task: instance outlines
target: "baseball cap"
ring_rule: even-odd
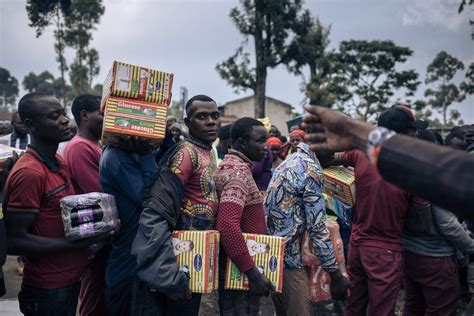
[[[427,128],[429,124],[427,121],[420,120],[416,120],[416,118],[412,111],[407,106],[401,105],[395,105],[381,113],[378,119],[378,125],[389,129],[394,131],[398,133],[402,132],[409,128],[422,129],[422,130]]]

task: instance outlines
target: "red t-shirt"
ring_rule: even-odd
[[[28,146],[28,153],[24,154],[15,164],[7,180],[4,192],[4,209],[6,213],[19,212],[30,212],[34,209],[38,210],[37,220],[31,228],[30,233],[35,235],[52,238],[64,238],[64,229],[59,202],[61,198],[74,194],[67,167],[58,155],[56,159],[60,160],[58,172],[52,171],[34,149]],[[23,279],[24,283],[33,287],[49,289],[66,287],[78,281],[86,268],[87,262],[87,254],[86,249],[72,249],[59,252],[37,255],[25,256],[25,263]]]
[[[426,205],[427,202],[411,195],[407,192],[382,179],[375,165],[370,162],[363,152],[357,150],[353,150],[344,153],[343,160],[344,165],[354,167],[355,174],[356,194],[355,212],[352,227],[351,244],[358,246],[369,246],[381,248],[393,251],[403,251],[403,240],[402,236],[405,216],[410,205]]]
[[[99,174],[99,163],[102,151],[98,143],[87,139],[77,134],[67,145],[63,155],[65,163],[68,167],[71,176],[71,180],[75,190],[76,194],[83,194],[93,192],[102,192]]]

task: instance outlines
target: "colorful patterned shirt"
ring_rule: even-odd
[[[213,229],[215,225],[215,217],[218,205],[218,201],[214,179],[216,168],[216,164],[212,155],[210,146],[192,137],[190,137],[181,142],[175,151],[168,160],[167,164],[171,169],[182,181],[185,188],[184,199],[182,203],[181,212],[176,229],[193,230],[206,230]]]
[[[259,190],[252,176],[251,169],[252,162],[246,156],[239,152],[234,150],[229,150],[229,153],[225,156],[216,173],[216,185],[220,200],[217,218],[217,228],[221,234],[221,243],[226,254],[234,263],[241,272],[246,272],[255,266],[242,234],[243,233],[266,234],[266,227],[263,206],[263,200]]]
[[[270,235],[285,237],[285,253],[284,262],[287,269],[302,268],[301,255],[301,243],[304,232],[307,231],[314,246],[314,253],[319,256],[321,264],[327,272],[334,272],[337,268],[335,255],[328,230],[325,225],[326,215],[324,199],[322,195],[323,179],[322,169],[314,153],[310,151],[307,144],[301,143],[298,147],[297,152],[290,155],[275,171],[267,191],[265,203],[265,213],[267,220],[267,228]]]

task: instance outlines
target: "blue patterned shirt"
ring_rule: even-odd
[[[265,211],[268,233],[275,236],[285,237],[284,262],[286,268],[302,268],[301,255],[301,242],[305,231],[307,231],[314,247],[314,254],[319,255],[320,261],[325,271],[330,272],[337,270],[337,264],[329,232],[325,225],[326,215],[324,199],[322,195],[323,175],[321,167],[314,153],[310,151],[307,144],[301,143],[298,147],[297,152],[290,155],[275,171],[268,188],[265,203]]]

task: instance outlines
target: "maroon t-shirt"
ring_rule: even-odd
[[[356,195],[355,211],[353,222],[351,240],[351,245],[360,246],[369,246],[381,248],[393,251],[403,251],[403,240],[402,236],[405,216],[410,205],[426,205],[428,202],[414,196],[382,179],[375,165],[370,162],[364,153],[358,150],[353,150],[344,153],[343,160],[344,165],[354,167],[355,173]]]
[[[66,196],[73,195],[74,191],[67,168],[62,160],[58,155],[59,165],[59,170],[55,172],[49,168],[38,153],[32,148],[28,147],[28,152],[21,157],[14,166],[5,185],[3,206],[7,213],[35,212],[32,210],[38,210],[37,220],[31,228],[30,233],[35,235],[52,238],[61,238],[65,236],[59,201]],[[87,254],[86,249],[72,249],[58,252],[38,255],[25,256],[23,281],[28,285],[39,288],[49,289],[66,287],[78,281],[82,275],[87,265]]]

